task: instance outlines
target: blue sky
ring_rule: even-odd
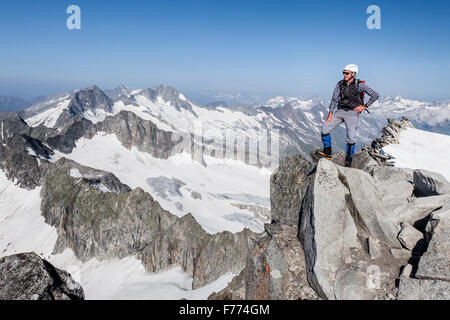
[[[159,84],[170,85],[187,94],[203,93],[240,92],[264,96],[285,95],[306,97],[319,96],[329,99],[336,82],[340,79],[343,65],[354,62],[360,66],[360,77],[383,95],[398,94],[406,97],[430,100],[450,98],[450,18],[450,1],[298,1],[279,0],[175,1],[64,0],[32,1],[1,1],[0,20],[0,94],[30,97],[96,84],[105,89],[125,84],[133,88],[153,87]],[[82,30],[68,30],[66,26],[66,9],[71,3],[81,7]],[[374,3],[381,8],[381,30],[368,30],[366,8]]]

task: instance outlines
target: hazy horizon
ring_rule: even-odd
[[[370,15],[366,11],[371,2],[355,0],[312,3],[287,0],[281,1],[259,0],[213,2],[204,0],[163,2],[157,1],[49,1],[22,0],[2,4],[0,15],[0,40],[5,50],[1,51],[0,95],[30,99],[86,87],[95,84],[104,89],[111,89],[123,83],[132,88],[148,88],[162,84],[169,85],[190,96],[234,94],[254,95],[266,98],[274,96],[315,97],[330,99],[336,82],[341,79],[343,66],[353,62],[360,66],[359,78],[366,80],[368,85],[384,96],[392,94],[411,99],[434,101],[450,99],[450,62],[448,58],[450,43],[445,40],[450,30],[450,21],[446,18],[450,8],[449,1],[377,1],[381,14],[381,29],[368,29],[366,22]],[[77,4],[81,10],[81,30],[69,30],[66,25],[68,5]]]

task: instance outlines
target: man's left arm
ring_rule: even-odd
[[[363,92],[364,92],[370,96],[370,98],[368,102],[363,105],[366,107],[366,108],[370,106],[379,98],[379,94],[374,90],[369,87],[364,83],[361,82],[359,86],[359,90]]]

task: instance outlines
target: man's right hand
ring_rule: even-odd
[[[330,122],[332,119],[332,113],[330,112],[327,117],[324,123]]]

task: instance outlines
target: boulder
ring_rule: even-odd
[[[448,200],[442,208],[432,214],[427,226],[427,231],[431,239],[429,242],[427,250],[420,259],[418,269],[416,273],[416,277],[424,279],[429,279],[450,281],[450,202]]]
[[[414,193],[418,196],[423,197],[437,195],[450,195],[450,184],[441,174],[422,169],[417,169],[419,170],[414,170],[414,177],[413,175],[414,183]]]
[[[396,259],[407,261],[408,261],[411,256],[411,252],[408,250],[407,249],[391,248],[390,251],[392,256]]]
[[[406,222],[405,222],[401,224],[401,230],[398,236],[398,238],[402,245],[406,248],[411,251],[415,248],[419,241],[423,239],[424,235],[418,230]]]
[[[400,206],[407,204],[407,199],[413,195],[413,169],[391,167],[387,166],[379,166],[372,169],[372,174],[376,187],[381,193],[384,206],[386,210],[391,211]]]
[[[450,200],[450,196],[446,195],[439,196],[419,197],[420,198],[413,197],[409,199],[406,205],[399,206],[391,213],[394,219],[397,224],[401,224],[402,222],[406,222],[412,225],[416,222],[425,218],[431,214],[434,211],[442,207],[446,201]]]
[[[42,259],[36,254],[32,252],[30,253],[22,253],[0,258],[0,300],[84,300],[84,292],[79,283],[75,282],[67,272],[56,268],[47,261]]]
[[[445,281],[433,280],[425,280],[409,278],[403,278],[405,279],[400,279],[399,284],[397,300],[450,300],[450,282]]]

